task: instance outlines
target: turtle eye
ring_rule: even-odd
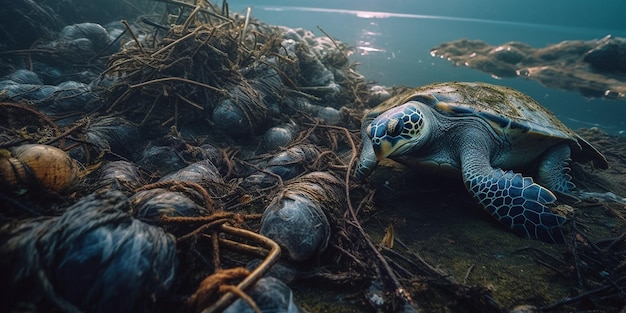
[[[403,121],[399,118],[395,118],[397,119],[392,119],[388,122],[387,127],[387,134],[391,136],[396,136],[400,135],[404,126],[404,125]]]

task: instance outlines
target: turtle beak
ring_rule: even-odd
[[[373,142],[373,149],[375,154],[378,161],[380,161],[386,158],[395,150],[389,141],[384,141],[384,140],[379,143],[380,144],[374,144]]]

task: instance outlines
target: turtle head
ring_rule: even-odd
[[[401,155],[409,151],[422,146],[430,137],[430,129],[428,121],[425,117],[429,112],[426,106],[416,101],[410,101],[402,105],[389,109],[374,119],[367,129],[367,133],[371,141],[377,159],[380,160],[389,157]]]

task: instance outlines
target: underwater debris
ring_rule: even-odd
[[[55,86],[41,84],[38,76],[32,72],[27,74],[23,71],[19,73],[15,72],[10,75],[4,77],[0,82],[0,88],[6,97],[16,102],[23,101],[30,101],[40,110],[48,114],[59,114],[74,111],[89,111],[94,109],[97,102],[97,95],[91,91],[88,85],[80,82],[70,81],[62,82]],[[18,81],[25,81],[23,84]]]
[[[246,57],[249,53],[236,36],[235,30],[241,25],[220,22],[219,24],[201,24],[191,29],[180,27],[173,28],[152,46],[147,41],[125,48],[110,59],[109,66],[105,73],[113,78],[113,85],[105,91],[104,96],[111,105],[106,109],[110,112],[131,110],[127,116],[133,116],[133,120],[141,124],[149,121],[156,124],[177,125],[179,120],[196,121],[200,112],[200,117],[207,117],[213,110],[214,105],[229,95],[227,90],[235,88],[233,98],[256,96],[256,92],[251,88],[241,89],[237,86],[247,86],[246,80],[238,69],[246,68],[252,61]],[[134,103],[131,107],[120,108],[118,103]],[[241,112],[251,109],[241,107]]]
[[[18,84],[37,85],[42,85],[43,83],[35,72],[25,69],[19,69],[2,78],[1,84],[9,84],[14,83]]]
[[[20,49],[30,47],[34,41],[41,39],[51,39],[55,37],[59,29],[63,28],[63,24],[58,14],[55,14],[52,9],[40,3],[31,1],[13,1],[5,3],[0,15],[3,25],[1,37],[2,41],[0,45],[3,49]]]
[[[173,191],[163,188],[152,188],[154,189],[141,190],[134,194],[130,199],[135,211],[133,215],[137,218],[149,224],[161,226],[169,232],[176,235],[181,235],[185,234],[190,230],[177,225],[171,225],[163,220],[167,217],[197,217],[209,215],[211,211],[198,203],[202,203],[201,196],[189,189],[180,189]],[[191,200],[193,199],[201,199],[199,200]]]
[[[317,146],[309,144],[299,144],[270,156],[269,160],[259,162],[255,167],[259,170],[245,177],[241,185],[245,188],[251,187],[264,188],[283,183],[304,173],[309,167],[313,167],[317,164],[324,164],[319,159],[321,152]],[[324,170],[322,166],[316,170]]]
[[[86,3],[74,0],[62,1],[45,0],[41,1],[18,0],[5,3],[0,14],[0,18],[3,27],[0,31],[0,49],[25,49],[32,48],[34,42],[44,40],[51,40],[57,37],[59,32],[65,25],[89,21],[100,22],[120,19],[121,16],[134,16],[142,14],[154,7],[153,0],[137,0],[132,2],[118,1]]]
[[[372,85],[369,90],[370,94],[368,105],[371,107],[374,107],[386,100],[390,98],[391,98],[392,95],[390,91],[385,86],[377,85]]]
[[[308,310],[318,312],[317,299],[309,298],[306,291],[330,296],[319,311],[344,308],[348,311],[414,311],[419,303],[427,311],[506,311],[499,303],[526,301],[540,308],[541,299],[553,299],[553,295],[535,286],[543,284],[554,286],[553,275],[541,276],[525,267],[524,275],[509,275],[518,268],[496,267],[511,261],[502,255],[511,250],[506,240],[490,233],[472,234],[480,243],[465,243],[454,237],[452,227],[439,227],[438,220],[420,218],[423,211],[438,211],[420,204],[442,194],[417,189],[396,171],[382,180],[391,182],[376,190],[377,197],[389,190],[422,196],[420,201],[411,201],[419,210],[387,210],[390,200],[374,201],[373,186],[350,180],[359,147],[358,129],[364,108],[373,106],[396,92],[395,88],[371,87],[347,62],[344,44],[305,30],[274,26],[235,14],[227,16],[227,10],[205,1],[197,6],[189,2],[162,0],[149,2],[164,10],[155,15],[150,10],[142,13],[143,24],[132,21],[105,26],[113,44],[87,65],[62,63],[55,55],[59,51],[0,53],[2,60],[21,59],[10,67],[28,69],[7,75],[0,87],[0,143],[3,148],[29,143],[56,144],[95,171],[69,195],[62,194],[61,202],[42,203],[50,214],[61,215],[64,208],[92,191],[119,190],[133,200],[124,210],[135,219],[175,236],[177,272],[168,294],[154,296],[158,306],[136,310],[163,312],[201,311],[218,313],[239,296],[258,302],[256,308],[266,304],[250,287],[263,276],[262,285],[270,275],[281,279],[296,292],[296,299]],[[258,233],[263,212],[271,201],[285,195],[286,187],[317,171],[342,178],[336,192],[341,205],[329,205],[325,213],[331,235],[325,248],[304,261],[290,262],[288,254],[281,261],[288,269],[273,265],[278,259],[278,244]],[[410,249],[398,242],[405,234],[393,236],[393,250],[374,244],[380,242],[377,226],[390,224],[400,233],[403,223],[410,226]],[[263,136],[270,128],[292,122],[297,126],[275,150]],[[67,80],[68,94],[78,101],[63,101],[46,112],[59,108],[58,117],[44,114],[45,104],[55,104],[51,95]],[[219,103],[226,103],[239,111],[233,115],[236,123],[220,127],[213,116]],[[29,207],[39,195],[14,196],[0,192],[2,204]],[[458,271],[450,262],[478,259],[483,252],[489,256],[461,270],[470,283],[455,281]],[[531,280],[532,293],[521,293],[501,282],[512,276],[522,285]],[[1,211],[0,218],[5,231],[26,221]],[[610,144],[601,147],[615,156],[614,162],[622,162],[624,149],[603,137]],[[451,193],[443,196],[442,206],[468,206]],[[28,289],[21,299],[46,298],[40,289]],[[445,254],[452,249],[467,251],[481,249],[459,261],[456,255]],[[5,99],[12,88],[26,88],[19,103],[16,98]],[[48,100],[32,106],[25,97],[42,97],[33,90],[44,93]],[[273,303],[288,303],[279,295],[262,292]],[[502,53],[497,58],[503,62],[513,62],[519,55]],[[616,206],[603,208],[607,214],[623,215],[623,209]],[[498,278],[477,279],[482,268]],[[432,240],[430,231],[435,228],[445,234]],[[179,177],[171,173],[201,165]],[[38,301],[20,300],[29,309]],[[89,92],[84,99],[68,91]],[[614,221],[602,218],[594,222],[609,225]],[[397,219],[387,220],[389,211],[399,214]],[[13,269],[30,271],[14,264],[5,274]],[[353,202],[359,205],[346,211],[345,206]],[[580,302],[569,306],[586,310]],[[83,34],[76,45],[87,43]],[[88,104],[80,101],[90,101],[90,94],[98,99]],[[201,162],[208,158],[216,168]],[[589,184],[606,182],[589,179]],[[240,110],[239,104],[253,107]],[[53,64],[45,64],[49,54]],[[425,258],[413,253],[419,249]],[[109,58],[112,49],[119,52]],[[261,263],[249,263],[263,257]],[[308,187],[320,184],[307,182]]]
[[[290,120],[289,122],[278,125],[270,128],[265,132],[264,137],[264,144],[268,151],[279,149],[279,147],[283,147],[287,146],[294,140],[297,135],[298,128],[294,121]]]
[[[73,126],[76,130],[75,134],[81,147],[71,150],[71,155],[85,164],[91,164],[101,159],[104,154],[110,154],[123,157],[130,156],[140,141],[141,137],[138,127],[121,116],[99,116],[95,117],[87,117],[77,121]]]
[[[126,161],[119,160],[117,161],[107,162],[98,169],[98,177],[94,185],[96,190],[107,189],[123,192],[127,196],[132,194],[137,189],[145,184],[145,180],[142,175],[139,168],[133,163]]]
[[[172,173],[165,175],[158,182],[175,181],[183,181],[197,183],[209,191],[215,185],[224,185],[224,182],[217,168],[208,158],[191,164],[184,168]]]
[[[221,197],[226,191],[226,185],[217,169],[210,160],[206,159],[192,164],[184,168],[164,176],[155,183],[142,186],[137,189],[137,193],[130,198],[136,209],[136,216],[153,221],[160,225],[163,218],[175,216],[194,217],[205,216],[215,211],[214,204],[210,194]]]
[[[254,308],[242,298],[238,299],[223,311],[223,313],[250,313],[257,312],[257,309],[263,312],[299,313],[303,312],[295,301],[292,290],[284,283],[280,280],[272,277],[264,277],[259,280],[247,293],[257,308]]]
[[[319,119],[323,121],[329,125],[336,125],[339,121],[341,117],[341,108],[337,109],[333,107],[319,105],[313,104],[306,98],[300,97],[295,98],[289,98],[285,100],[286,105],[290,111],[300,112],[304,112],[309,114],[313,117]]]
[[[68,45],[72,45],[81,46],[80,41],[86,39],[89,41],[84,43],[84,47],[81,52],[81,54],[90,56],[110,45],[110,39],[107,30],[102,26],[96,23],[81,23],[79,24],[69,25],[64,27],[59,34],[60,39],[68,42]],[[91,49],[85,49],[91,46],[94,47]],[[83,50],[92,50],[91,53]]]
[[[2,292],[6,297],[3,307],[10,311],[23,302],[50,309],[50,305],[66,312],[135,312],[139,310],[154,309],[157,301],[167,295],[176,277],[176,244],[173,236],[156,227],[144,223],[129,216],[129,202],[120,191],[92,193],[72,206],[61,216],[28,220],[3,228],[0,250],[2,269],[0,274],[3,278]]]
[[[17,118],[2,115],[2,148],[32,142],[56,143],[88,166],[89,176],[73,194],[60,200],[81,206],[95,197],[106,203],[113,203],[124,194],[131,198],[122,204],[124,219],[113,219],[109,225],[95,217],[96,222],[127,235],[138,224],[176,239],[176,246],[162,251],[180,256],[178,260],[166,260],[170,269],[181,263],[182,272],[174,277],[167,287],[180,287],[185,296],[196,300],[167,299],[165,294],[151,292],[155,299],[146,300],[150,312],[154,301],[174,301],[175,310],[192,309],[218,311],[262,277],[278,258],[281,249],[275,242],[248,229],[259,229],[262,211],[287,181],[317,169],[325,170],[332,166],[340,173],[318,173],[318,184],[330,184],[319,177],[339,175],[349,167],[335,155],[338,142],[333,130],[318,128],[317,123],[335,124],[340,118],[349,118],[337,109],[353,101],[356,94],[364,95],[365,85],[352,86],[354,76],[342,72],[349,70],[342,43],[316,39],[311,32],[297,31],[299,38],[286,40],[282,35],[292,29],[272,26],[253,19],[244,20],[219,14],[211,4],[170,11],[179,14],[173,23],[145,23],[155,28],[150,31],[127,22],[103,29],[99,24],[70,25],[54,40],[40,45],[42,52],[28,51],[12,52],[11,56],[33,58],[28,71],[13,71],[0,82],[0,91],[9,104],[0,106],[3,112],[25,111]],[[272,126],[289,123],[307,131],[301,135],[296,129],[281,146],[287,150],[258,156],[258,151],[265,151],[262,134]],[[341,197],[321,200],[323,191],[308,190],[308,201],[319,201],[333,211],[327,232],[333,227],[332,220],[340,217]],[[114,312],[128,308],[143,310],[132,303],[152,290],[137,287],[138,291],[128,293],[126,299],[111,300]],[[80,291],[71,296],[75,307],[84,311],[93,311],[89,302],[94,300]],[[79,75],[67,66],[73,57],[73,62],[92,62],[91,72]],[[17,198],[2,194],[0,200],[25,207],[34,196]],[[266,186],[253,180],[240,184],[250,173],[270,175]],[[68,214],[76,210],[59,208],[57,203],[46,203],[47,212]],[[26,221],[2,215],[7,231]],[[237,265],[266,256],[259,264],[239,273]],[[231,270],[238,273],[225,282],[208,279]],[[61,303],[68,295],[64,293],[51,301],[59,302],[62,310],[72,310],[70,305]],[[44,305],[26,293],[19,301],[29,304]],[[292,105],[298,99],[305,99],[311,111]],[[78,239],[82,230],[76,225],[67,227]],[[43,293],[41,289],[32,289],[34,298]],[[343,189],[326,186],[341,196]],[[169,9],[178,6],[177,2],[166,1]],[[119,51],[107,58],[109,51],[120,47]],[[327,150],[321,142],[329,143],[333,150]],[[62,219],[58,217],[45,217],[42,221]],[[78,271],[97,270],[75,266]],[[250,164],[240,159],[262,161]],[[103,60],[109,60],[105,68],[100,67]],[[241,251],[247,256],[232,256]],[[63,277],[63,285],[72,279]],[[246,175],[238,175],[242,167]],[[272,225],[269,216],[265,225]]]
[[[204,144],[200,146],[195,146],[189,143],[177,133],[173,135],[170,133],[158,139],[148,142],[144,148],[140,151],[139,156],[138,164],[143,167],[157,174],[164,175],[183,168],[192,163],[205,159],[219,163],[220,160],[215,147],[210,144]]]
[[[345,46],[337,41],[331,46],[317,38],[311,33],[266,25],[258,20],[252,20],[247,23],[238,19],[226,22],[222,19],[203,15],[203,9],[191,12],[182,25],[170,28],[159,40],[144,39],[126,47],[111,57],[105,74],[114,83],[103,93],[108,105],[107,112],[124,112],[139,124],[172,125],[179,126],[179,121],[194,122],[210,121],[208,127],[215,127],[232,136],[248,135],[266,129],[270,120],[280,117],[290,97],[309,97],[318,101],[328,101],[332,90],[334,97],[345,97],[341,84],[350,84],[352,77],[341,73],[347,69],[347,61],[342,50]],[[209,22],[196,24],[191,22],[201,18]],[[239,37],[246,25],[245,38]],[[132,102],[131,106],[121,105]],[[315,97],[316,93],[325,97]]]
[[[270,67],[264,65],[260,66],[256,66],[252,69],[244,69],[241,76],[246,79],[237,85],[225,87],[228,91],[228,97],[219,102],[215,107],[212,113],[212,120],[215,125],[232,135],[236,135],[251,134],[261,125],[266,123],[272,112],[276,113],[280,112],[281,95],[284,87],[277,71]]]
[[[193,238],[197,239],[208,238],[213,242],[213,255],[216,267],[213,273],[202,279],[194,293],[186,301],[186,305],[191,311],[200,312],[220,312],[236,300],[236,296],[247,298],[242,292],[258,282],[278,259],[281,252],[280,248],[276,243],[261,235],[244,229],[226,225],[225,220],[229,218],[227,214],[215,214],[206,218],[196,218],[195,220],[209,222],[200,228],[191,232],[194,236],[184,236],[180,239]],[[233,250],[237,252],[263,257],[262,261],[252,269],[237,267],[226,269],[220,269],[219,263],[220,251],[218,247],[223,245],[226,250]],[[169,221],[179,221],[185,223],[193,220],[185,218],[173,218]],[[225,237],[217,237],[221,232]]]
[[[337,178],[326,172],[311,172],[287,184],[277,195],[268,206],[263,214],[259,233],[275,241],[284,249],[290,260],[297,261],[305,261],[325,250],[329,242],[331,234],[331,221],[327,216],[332,211],[341,212],[345,202],[342,184]]]

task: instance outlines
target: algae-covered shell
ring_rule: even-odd
[[[41,188],[48,191],[59,192],[65,191],[77,182],[80,174],[80,165],[64,151],[53,146],[37,144],[27,144],[19,146],[10,149],[10,153],[6,153],[0,157],[0,173],[4,181],[15,188]]]
[[[367,112],[363,120],[363,129],[367,128],[376,117],[391,109],[402,105],[410,101],[419,101],[431,107],[438,113],[444,116],[461,117],[474,117],[479,118],[491,125],[496,135],[504,138],[512,145],[524,144],[528,141],[527,145],[536,145],[536,141],[547,138],[553,138],[565,141],[571,141],[576,144],[575,140],[580,140],[577,135],[560,121],[549,111],[527,95],[508,87],[482,83],[452,82],[445,82],[419,87],[402,93],[386,101]]]
[[[579,162],[592,161],[597,168],[605,169],[609,166],[605,157],[588,142],[566,126],[550,111],[525,94],[509,87],[475,82],[445,82],[423,86],[400,93],[367,112],[362,121],[361,135],[364,142],[371,142],[369,130],[377,128],[373,124],[375,120],[386,122],[383,114],[412,101],[421,103],[431,108],[436,114],[437,119],[451,118],[476,121],[471,123],[464,123],[455,129],[461,132],[474,131],[476,125],[484,123],[489,126],[492,133],[490,141],[503,143],[498,156],[491,156],[492,159],[500,159],[500,167],[517,167],[528,162],[533,154],[538,155],[550,148],[562,143],[567,143],[572,150],[572,159]],[[364,148],[356,178],[366,178],[377,163],[372,146],[367,144]],[[415,159],[416,150],[406,154],[407,158]],[[458,142],[441,142],[445,145],[458,145]],[[439,164],[451,162],[438,160]],[[433,160],[422,159],[421,162]],[[456,138],[454,135],[445,138]]]

